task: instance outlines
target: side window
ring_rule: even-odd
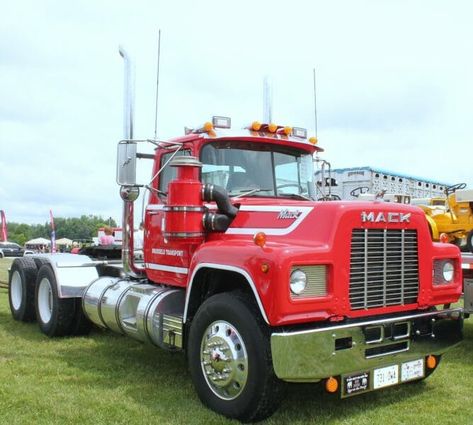
[[[159,190],[167,193],[167,187],[170,181],[176,178],[177,172],[176,168],[168,165],[164,169],[160,174],[159,183]],[[160,167],[162,167],[171,157],[175,151],[171,151],[173,152],[166,153],[161,156]],[[176,156],[190,156],[190,150],[183,150],[178,152],[177,152]]]

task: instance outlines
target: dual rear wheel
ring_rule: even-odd
[[[9,287],[9,301],[13,319],[21,321],[30,322],[36,320],[42,332],[50,337],[73,335],[84,335],[90,331],[92,324],[85,316],[81,307],[81,299],[75,298],[60,298],[58,292],[56,278],[52,268],[46,260],[40,259],[36,262],[30,257],[15,259],[11,269]]]

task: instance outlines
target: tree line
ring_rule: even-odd
[[[105,219],[99,216],[89,215],[83,215],[78,218],[64,218],[58,217],[54,219],[56,235],[56,239],[67,238],[74,240],[79,240],[90,239],[96,235],[99,228],[109,225],[113,227],[117,226],[116,222],[112,219]],[[15,242],[23,246],[28,240],[40,237],[50,239],[51,235],[51,222],[46,222],[43,224],[32,224],[32,225],[21,223],[7,222],[8,236],[8,240]]]

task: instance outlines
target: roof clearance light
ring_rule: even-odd
[[[283,133],[288,136],[290,136],[292,133],[292,128],[288,126],[285,126],[283,130]]]
[[[210,122],[205,122],[203,126],[204,131],[209,132],[212,130],[213,130],[213,124]]]
[[[309,142],[314,145],[315,145],[319,142],[318,141],[317,137],[311,137],[310,139],[309,137]]]
[[[268,131],[272,133],[275,133],[277,130],[278,126],[276,124],[272,123],[271,123],[269,124],[268,125]]]
[[[251,125],[251,129],[254,131],[259,131],[261,128],[262,124],[260,122],[256,121],[254,121]]]
[[[307,130],[303,128],[295,127],[294,126],[292,130],[292,134],[294,137],[303,138],[307,138]]]
[[[231,127],[231,117],[214,116],[213,115],[212,120],[213,127],[218,128],[230,129]]]

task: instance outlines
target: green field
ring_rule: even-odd
[[[75,338],[49,339],[39,332],[36,324],[26,324],[13,321],[9,313],[7,291],[0,288],[0,424],[208,424],[239,423],[227,420],[203,407],[194,392],[183,354],[168,353],[117,335],[97,330],[87,337]],[[472,380],[473,376],[473,319],[465,322],[465,341],[445,356],[438,370],[424,382],[400,386],[343,400],[325,394],[319,385],[288,385],[287,396],[274,416],[263,423],[272,424],[345,424],[473,424]],[[8,260],[0,260],[0,281],[4,279]]]

